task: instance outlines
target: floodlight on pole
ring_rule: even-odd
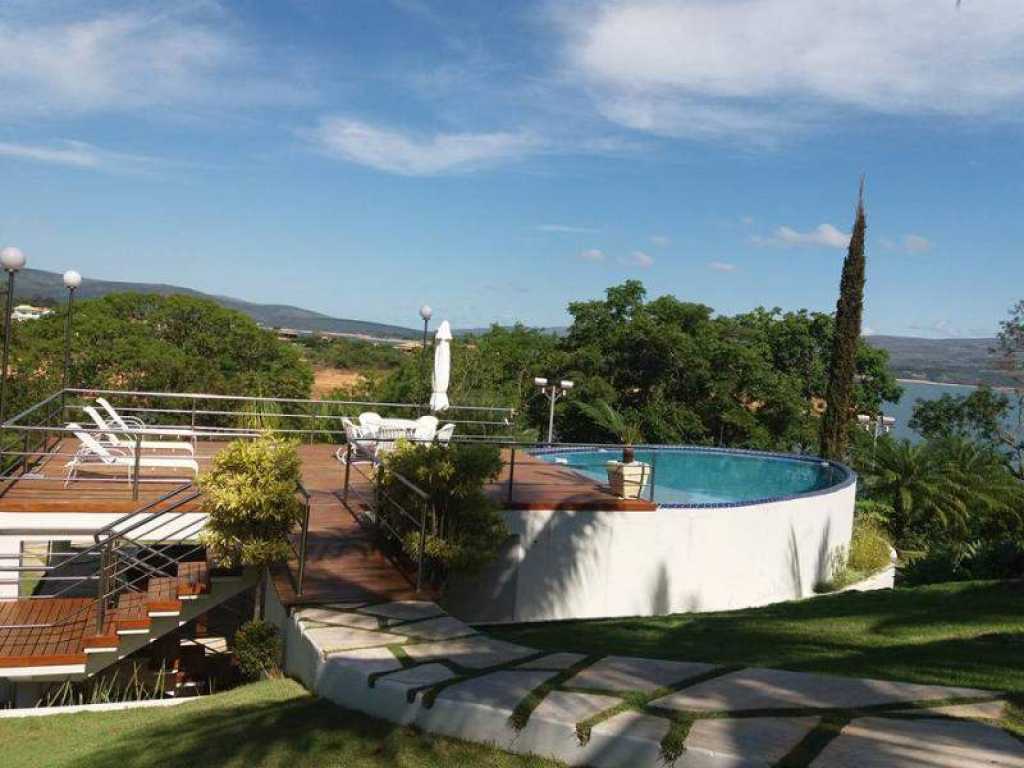
[[[553,383],[549,385],[548,379],[544,377],[534,377],[534,383],[549,400],[549,417],[547,443],[549,444],[553,443],[555,405],[557,400],[565,396],[574,386],[574,382],[570,380],[562,380],[557,383]]]

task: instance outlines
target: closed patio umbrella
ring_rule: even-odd
[[[430,409],[434,412],[439,412],[448,409],[449,403],[447,393],[450,375],[450,343],[452,336],[448,321],[443,321],[437,331],[435,338],[434,363],[432,379],[432,393],[430,401]]]

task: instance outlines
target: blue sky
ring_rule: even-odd
[[[566,323],[565,305],[630,277],[643,280],[652,296],[668,292],[730,314],[759,305],[832,310],[859,176],[866,173],[869,234],[866,326],[871,332],[929,336],[988,336],[1024,292],[1024,17],[1016,0],[890,0],[646,0],[485,3],[459,0],[253,0],[152,3],[4,0],[0,16],[0,242],[19,245],[35,267],[110,279],[170,282],[256,301],[292,303],[335,315],[415,326],[422,301],[460,328],[517,320],[544,326]]]

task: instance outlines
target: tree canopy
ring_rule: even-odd
[[[262,394],[287,397],[307,397],[313,379],[310,368],[296,348],[277,340],[273,333],[259,328],[251,318],[237,311],[226,309],[212,301],[184,295],[163,296],[149,294],[123,293],[75,303],[69,385],[101,388],[227,394]],[[14,325],[10,381],[16,406],[35,401],[60,387],[63,366],[64,310],[43,318]]]

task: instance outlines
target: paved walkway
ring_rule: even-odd
[[[486,637],[427,602],[395,602],[375,605],[342,604],[297,610],[290,619],[286,642],[287,668],[317,693],[340,704],[396,723],[413,724],[427,731],[495,745],[506,750],[602,768],[673,765],[688,768],[755,766],[808,766],[822,768],[998,766],[1002,768],[1024,768],[1024,742],[1000,727],[1005,705],[997,693],[982,690],[833,677],[780,671],[620,657],[591,657],[569,653],[546,653]]]

